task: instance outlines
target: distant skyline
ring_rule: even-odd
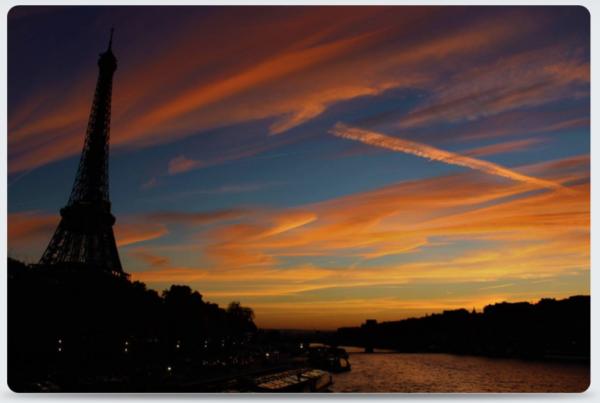
[[[369,318],[393,320],[456,308],[480,308],[489,303],[589,294],[590,154],[590,19],[584,7],[202,7],[20,7],[13,8],[8,17],[8,252],[11,257],[36,263],[49,241],[71,189],[83,141],[97,74],[97,55],[106,48],[110,27],[115,26],[113,50],[118,60],[113,89],[111,133],[110,190],[117,242],[125,272],[159,291],[173,284],[186,284],[200,292],[206,300],[223,304],[235,300],[254,309],[258,326],[270,328],[331,328],[358,324]]]

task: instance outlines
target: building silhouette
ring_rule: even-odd
[[[112,83],[114,73],[117,67],[117,60],[112,51],[112,42],[113,30],[111,30],[107,51],[101,53],[98,61],[99,73],[82,152],[75,180],[67,205],[60,210],[61,220],[40,260],[41,265],[83,266],[107,271],[117,275],[125,275],[122,269],[113,231],[115,219],[111,212],[111,205],[109,197],[109,174],[108,166]]]

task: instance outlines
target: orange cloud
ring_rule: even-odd
[[[320,289],[393,283],[410,283],[418,280],[453,281],[488,281],[505,278],[550,278],[572,270],[589,270],[589,184],[575,185],[572,192],[530,192],[536,188],[529,183],[517,182],[492,183],[470,173],[406,182],[305,206],[300,209],[267,211],[249,210],[236,217],[242,222],[228,223],[229,213],[214,214],[222,221],[201,215],[196,222],[201,225],[208,219],[217,224],[214,228],[195,234],[193,243],[180,250],[180,245],[163,245],[152,249],[151,255],[163,256],[161,251],[173,250],[172,260],[158,270],[142,271],[134,276],[156,284],[165,284],[170,281],[187,282],[201,281],[206,287],[211,284],[223,291],[211,291],[215,297],[238,294],[247,296],[290,295]],[[523,171],[550,176],[556,180],[581,182],[589,177],[589,156],[571,158],[521,167]],[[439,256],[434,253],[437,247],[465,240],[477,240],[486,243],[474,249],[468,249],[454,257]],[[377,264],[365,266],[363,262],[407,253],[420,254],[421,258],[413,263],[391,264],[384,260]],[[331,265],[281,265],[289,257],[315,258],[329,256],[333,259]],[[189,261],[189,248],[200,254],[199,268],[176,265],[184,257]],[[163,216],[163,222],[187,221],[183,215]],[[334,262],[341,258],[350,258],[355,263],[340,267]]]
[[[275,263],[275,259],[267,253],[252,248],[252,243],[264,241],[268,242],[272,237],[289,232],[307,225],[316,220],[316,215],[310,212],[289,210],[281,214],[258,214],[253,223],[234,224],[212,230],[210,237],[216,240],[208,245],[206,249],[207,255],[228,267],[253,266],[270,266]],[[247,245],[247,248],[242,245]]]
[[[275,268],[260,268],[252,271],[243,269],[214,269],[183,267],[174,267],[157,270],[132,273],[132,276],[136,279],[150,283],[170,283],[180,281],[187,282],[187,283],[200,280],[213,281],[230,281],[234,279],[241,282],[254,281],[257,279],[261,279],[267,283],[279,282],[283,281],[289,284],[299,284],[308,281],[319,279],[331,275],[331,272],[310,266],[298,267],[293,270],[279,270]],[[316,288],[301,285],[301,290],[311,289]],[[286,292],[292,291],[296,292],[300,290],[296,287],[293,287]],[[251,293],[254,295],[260,295],[264,290]],[[280,289],[276,294],[284,294],[285,292]]]
[[[159,238],[168,234],[168,230],[163,225],[139,221],[131,222],[121,222],[118,220],[114,228],[117,245],[122,247],[147,241]]]
[[[8,213],[8,241],[9,249],[17,255],[26,255],[31,259],[37,260],[50,240],[60,220],[60,215],[43,213],[35,211]],[[117,221],[114,230],[118,246],[122,247],[162,237],[169,233],[162,224],[155,224],[134,219],[126,219]]]
[[[470,172],[448,176],[402,182],[371,191],[349,195],[288,210],[248,210],[235,224],[220,220],[213,229],[197,233],[189,246],[199,253],[199,261],[189,260],[189,253],[179,249],[180,245],[152,248],[152,255],[175,252],[167,265],[139,267],[132,276],[158,289],[174,282],[199,287],[207,298],[224,303],[235,298],[247,300],[256,311],[261,325],[278,322],[284,313],[294,316],[295,306],[302,307],[304,320],[288,319],[301,327],[320,322],[319,306],[329,306],[328,314],[336,316],[335,326],[362,321],[365,316],[394,319],[414,313],[468,306],[480,307],[492,301],[539,298],[539,291],[524,294],[508,286],[498,289],[496,281],[547,282],[555,287],[552,296],[565,296],[571,293],[586,293],[586,284],[559,286],[559,276],[589,272],[589,182],[589,156],[582,156],[521,167],[522,171],[549,177],[556,181],[574,181],[582,184],[572,186],[573,192],[536,191],[535,186],[522,182],[490,182]],[[433,299],[408,300],[400,297],[387,305],[384,298],[361,298],[358,290],[393,285],[415,286],[423,281],[437,284],[480,283],[482,291],[451,299],[438,296]],[[443,249],[463,242],[477,242],[476,247],[458,248],[451,255]],[[347,296],[339,299],[311,295],[326,295],[335,289]],[[336,306],[357,306],[351,314],[337,313]],[[407,261],[394,259],[399,255],[411,256]],[[303,259],[296,263],[288,261],[290,257]],[[312,298],[298,300],[309,292]],[[178,264],[186,256],[187,264]]]
[[[376,83],[369,86],[349,86],[331,89],[314,93],[314,94],[303,99],[291,99],[291,101],[298,105],[290,105],[289,108],[292,112],[270,126],[270,134],[280,134],[316,117],[323,113],[329,106],[334,103],[359,97],[378,95],[387,90],[392,88],[410,84],[415,84],[423,79],[414,74],[412,77],[405,77],[403,81],[397,80],[378,84]]]
[[[203,163],[200,161],[189,159],[182,155],[174,158],[169,161],[168,168],[168,174],[173,175],[189,171],[203,166]]]
[[[131,136],[135,136],[138,129],[132,128],[154,126],[168,120],[176,118],[184,114],[242,91],[267,81],[273,80],[303,69],[320,62],[324,59],[333,58],[344,52],[355,49],[363,43],[367,43],[372,34],[344,39],[302,50],[294,51],[280,55],[255,66],[250,69],[219,82],[187,91],[172,102],[168,102],[131,124],[132,129],[128,131]]]
[[[213,128],[267,118],[276,118],[270,127],[271,134],[282,133],[318,116],[335,103],[362,96],[374,96],[391,88],[430,87],[439,77],[439,59],[463,63],[465,57],[487,48],[506,44],[533,27],[529,24],[518,24],[518,29],[507,27],[501,19],[486,20],[445,33],[442,37],[424,35],[412,21],[421,18],[442,18],[440,9],[414,9],[397,14],[380,8],[361,8],[360,14],[354,9],[340,10],[322,9],[323,14],[304,12],[295,17],[288,16],[264,26],[230,23],[231,35],[237,36],[235,41],[214,43],[201,34],[204,29],[217,29],[220,25],[210,22],[209,27],[187,26],[175,30],[169,43],[178,43],[177,47],[163,49],[165,56],[157,60],[131,60],[116,74],[111,142],[115,146],[139,147],[172,141]],[[9,130],[9,172],[13,173],[32,168],[78,153],[81,148],[93,76],[90,72],[75,91],[62,97],[68,101],[33,109],[36,97],[14,111],[15,119]],[[174,171],[200,166],[183,159],[173,162]],[[395,36],[413,38],[399,50],[388,38]],[[231,58],[230,54],[245,54],[245,58]],[[252,29],[251,35],[239,33],[243,29]],[[153,44],[151,54],[155,54],[158,44]],[[374,29],[372,17],[380,22]],[[207,50],[198,53],[199,46]]]
[[[395,137],[388,136],[375,132],[351,127],[338,123],[334,127],[331,131],[333,135],[343,138],[359,141],[363,143],[395,151],[397,151],[422,157],[432,161],[437,161],[444,162],[448,164],[461,166],[484,172],[489,174],[506,178],[516,181],[528,183],[542,188],[559,189],[565,189],[562,185],[553,182],[524,175],[510,169],[501,166],[497,164],[447,151],[424,144]]]
[[[170,259],[166,257],[155,254],[150,251],[149,252],[147,248],[139,247],[129,251],[129,253],[137,259],[139,259],[151,267],[155,268],[159,267],[163,267],[170,264]]]
[[[223,222],[215,228],[197,235],[211,266],[228,268],[257,267],[277,267],[282,258],[293,256],[339,256],[356,257],[357,264],[363,259],[370,259],[404,253],[414,253],[425,247],[434,247],[430,237],[489,239],[504,242],[511,239],[526,242],[542,238],[556,250],[551,238],[566,245],[588,231],[589,201],[586,197],[590,189],[578,185],[572,192],[555,192],[519,199],[536,188],[528,183],[490,183],[477,176],[464,174],[402,183],[380,189],[306,206],[301,210],[285,210],[269,212],[249,211],[235,224]],[[565,181],[580,181],[590,174],[584,170],[589,161],[582,157],[523,168],[532,172],[552,174]],[[478,206],[504,201],[496,206],[484,209]],[[562,266],[567,260],[560,260]]]
[[[39,237],[41,235],[51,234],[59,223],[59,216],[57,215],[42,214],[36,211],[26,211],[24,212],[9,213],[7,218],[9,247],[13,243],[27,242]]]
[[[535,145],[539,144],[543,142],[543,138],[531,138],[529,139],[517,140],[499,143],[486,146],[480,147],[466,151],[465,154],[472,157],[479,157],[491,155],[509,153],[517,151],[522,151],[530,148]]]

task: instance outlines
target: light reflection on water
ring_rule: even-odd
[[[508,359],[501,359],[443,354],[360,353],[355,349],[348,348],[352,370],[346,373],[334,374],[334,384],[330,389],[335,392],[514,392],[582,392],[589,386],[589,365],[549,362],[536,362]]]

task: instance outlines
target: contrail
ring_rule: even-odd
[[[440,149],[424,144],[395,137],[388,136],[380,133],[347,126],[341,123],[337,123],[329,132],[338,137],[359,141],[365,144],[414,155],[434,161],[444,162],[448,164],[466,167],[493,175],[502,177],[544,188],[565,190],[566,188],[559,184],[554,182],[524,175],[512,170],[494,163],[458,154]]]

